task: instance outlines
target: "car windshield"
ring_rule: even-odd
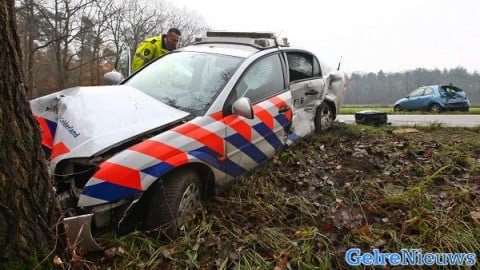
[[[160,101],[178,109],[192,113],[195,116],[203,115],[238,67],[243,60],[243,58],[217,54],[193,52],[176,52],[167,55],[149,65],[127,80],[124,84],[134,87]]]

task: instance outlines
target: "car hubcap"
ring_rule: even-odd
[[[431,111],[436,113],[440,111],[440,110],[439,106],[435,105],[433,105],[431,109]]]
[[[332,113],[329,108],[323,108],[321,114],[321,126],[320,124],[321,130],[325,130],[328,129],[332,121]]]
[[[196,210],[198,206],[200,198],[200,191],[197,182],[193,182],[188,185],[188,186],[182,196],[179,207],[178,212],[178,216],[179,220],[178,224],[180,228],[182,228],[184,223],[191,214],[195,213]]]

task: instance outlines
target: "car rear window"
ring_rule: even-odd
[[[442,86],[441,89],[442,92],[453,93],[459,92],[463,92],[463,90],[457,87],[447,86]]]

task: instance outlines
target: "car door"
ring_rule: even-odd
[[[306,52],[296,51],[287,51],[286,55],[289,78],[289,89],[291,90],[293,101],[294,111],[291,134],[289,135],[289,139],[293,141],[310,133],[314,130],[315,126],[314,127],[315,106],[319,100],[323,100],[325,92],[325,83],[321,75],[321,71],[319,63],[315,56]]]
[[[263,57],[252,63],[247,69],[236,84],[226,105],[229,106],[236,100],[241,97],[245,97],[249,98],[253,106],[254,119],[250,119],[240,116],[231,114],[222,119],[226,125],[226,153],[228,160],[239,165],[246,171],[250,170],[266,160],[273,156],[276,151],[284,147],[286,142],[287,134],[291,126],[292,114],[292,97],[286,86],[285,77],[285,64],[279,53],[275,53]]]
[[[404,108],[407,110],[417,110],[421,109],[420,102],[420,98],[423,94],[424,90],[423,86],[422,88],[419,88],[411,92],[407,97],[408,100],[405,103]]]
[[[425,110],[429,109],[429,106],[432,100],[433,100],[434,90],[430,87],[425,87],[423,92],[419,99],[418,98],[419,106],[418,104],[419,109]]]

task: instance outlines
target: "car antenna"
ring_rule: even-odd
[[[339,62],[337,69],[338,72],[340,69],[341,63],[343,56],[341,56]]]

